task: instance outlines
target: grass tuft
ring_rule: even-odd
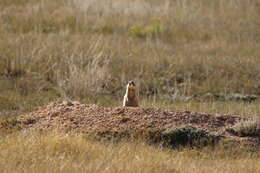
[[[181,147],[185,146],[194,147],[200,147],[209,145],[213,145],[217,143],[222,137],[222,136],[216,133],[210,132],[207,131],[207,130],[194,127],[190,126],[186,126],[184,127],[168,129],[167,129],[162,132],[163,145],[171,147]]]
[[[240,122],[233,127],[227,130],[230,132],[236,135],[243,137],[255,137],[260,138],[260,120],[258,116],[257,118],[246,120]]]

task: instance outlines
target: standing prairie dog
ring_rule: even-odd
[[[133,81],[129,81],[126,88],[126,91],[123,102],[123,106],[126,107],[124,106],[131,107],[138,107],[138,99],[136,86],[134,82]]]

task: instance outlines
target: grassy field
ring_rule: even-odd
[[[101,143],[85,139],[84,136],[78,135],[74,136],[68,135],[67,136],[56,134],[47,135],[23,134],[18,135],[12,135],[4,138],[0,137],[0,168],[3,173],[14,172],[47,172],[74,172],[109,172],[107,173],[123,172],[158,173],[162,172],[169,173],[188,173],[192,172],[199,173],[203,172],[224,173],[247,173],[249,172],[256,173],[260,171],[259,158],[259,152],[248,151],[244,148],[239,146],[231,148],[227,151],[224,145],[217,148],[191,149],[170,150],[152,146],[140,142],[122,142],[118,144]]]
[[[259,41],[260,37],[259,25],[260,7],[258,0],[232,0],[228,2],[221,0],[200,0],[196,1],[186,0],[180,0],[157,2],[152,0],[132,1],[125,0],[121,1],[101,0],[97,3],[90,0],[86,1],[78,0],[21,0],[1,0],[0,5],[0,86],[0,103],[5,102],[5,106],[19,108],[23,105],[41,104],[56,99],[75,99],[85,102],[97,102],[98,97],[111,96],[118,100],[122,98],[126,82],[131,79],[135,80],[140,87],[140,95],[146,97],[155,96],[172,100],[177,100],[186,97],[195,96],[200,97],[208,94],[229,96],[238,93],[242,95],[260,95],[259,57],[260,53]]]
[[[31,111],[34,107],[58,100],[78,100],[83,103],[94,103],[104,106],[116,106],[121,105],[125,85],[128,80],[135,80],[138,84],[142,106],[225,114],[234,114],[247,117],[260,116],[260,75],[259,71],[260,57],[260,2],[256,0],[165,0],[161,1],[151,0],[54,0],[0,0],[0,119]],[[80,135],[74,136],[57,134],[47,135],[18,133],[0,136],[0,168],[1,172],[73,172],[174,172],[178,173],[199,172],[229,172],[244,173],[260,171],[259,153],[251,151],[250,147],[246,149],[241,146],[226,148],[220,145],[216,148],[169,150],[139,142],[124,142],[115,145],[88,140]]]

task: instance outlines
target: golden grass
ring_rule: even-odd
[[[138,83],[143,106],[147,106],[196,111],[200,112],[238,114],[243,116],[260,115],[259,102],[250,103],[238,102],[221,102],[213,100],[208,102],[188,101],[175,101],[183,98],[196,95],[202,96],[208,93],[228,95],[234,93],[259,95],[260,34],[259,30],[260,6],[258,0],[167,0],[163,1],[147,0],[95,0],[0,0],[0,117],[6,117],[16,115],[22,112],[28,111],[35,107],[57,99],[76,99],[86,103],[96,103],[100,105],[111,106],[122,105],[121,101],[124,91],[124,87],[128,80],[134,80]],[[141,143],[129,142],[112,145],[85,140],[82,136],[66,136],[58,134],[43,136],[36,134],[18,134],[0,138],[0,172],[141,172],[213,172],[260,172],[259,158],[248,152],[233,152],[232,148],[206,151],[191,150],[171,151],[154,147]]]
[[[15,85],[5,89],[18,89],[23,94],[53,89],[63,97],[74,98],[82,98],[99,94],[109,94],[118,97],[122,95],[123,87],[130,78],[138,82],[142,95],[177,95],[202,95],[206,93],[226,93],[259,94],[259,80],[258,65],[260,61],[259,41],[260,37],[259,29],[259,4],[257,0],[248,1],[240,0],[232,0],[228,2],[221,0],[201,0],[197,1],[183,0],[157,2],[152,0],[135,1],[121,0],[123,1],[102,0],[98,2],[77,0],[59,0],[55,1],[47,0],[38,1],[34,0],[25,0],[21,2],[16,0],[2,0],[0,4],[0,32],[1,36],[0,45],[0,76],[19,77],[23,76],[23,80],[28,81],[22,84],[20,80],[11,81]]]
[[[141,142],[124,142],[117,144],[110,144],[97,142],[85,139],[82,135],[62,135],[53,133],[48,135],[30,134],[18,134],[0,138],[0,168],[3,173],[12,172],[74,172],[140,172],[144,173],[163,172],[175,173],[202,172],[219,172],[226,173],[236,172],[240,173],[255,172],[259,171],[259,156],[252,153],[246,153],[243,149],[238,147],[232,151],[232,149],[227,152],[224,148],[212,149],[208,148],[200,150],[189,149],[173,150],[161,149],[157,147],[148,145]]]
[[[147,107],[156,107],[164,109],[181,110],[187,110],[195,112],[201,112],[215,114],[225,114],[236,115],[244,117],[255,117],[260,115],[260,101],[251,103],[232,101],[185,101],[187,102],[179,101],[175,102],[164,100],[157,99],[153,100],[152,98],[149,99],[143,99],[142,102],[142,106]]]

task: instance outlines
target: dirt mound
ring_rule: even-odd
[[[241,119],[237,116],[225,115],[216,115],[201,113],[195,113],[187,111],[182,111],[164,110],[156,108],[140,108],[118,107],[110,108],[89,104],[81,104],[78,102],[52,102],[46,106],[37,108],[36,110],[28,114],[20,116],[19,120],[25,124],[25,128],[40,129],[44,130],[47,129],[57,129],[66,132],[89,132],[106,130],[113,131],[120,131],[138,129],[138,130],[147,129],[163,129],[172,128],[184,125],[190,125],[216,131],[221,131],[228,127],[233,125]]]

